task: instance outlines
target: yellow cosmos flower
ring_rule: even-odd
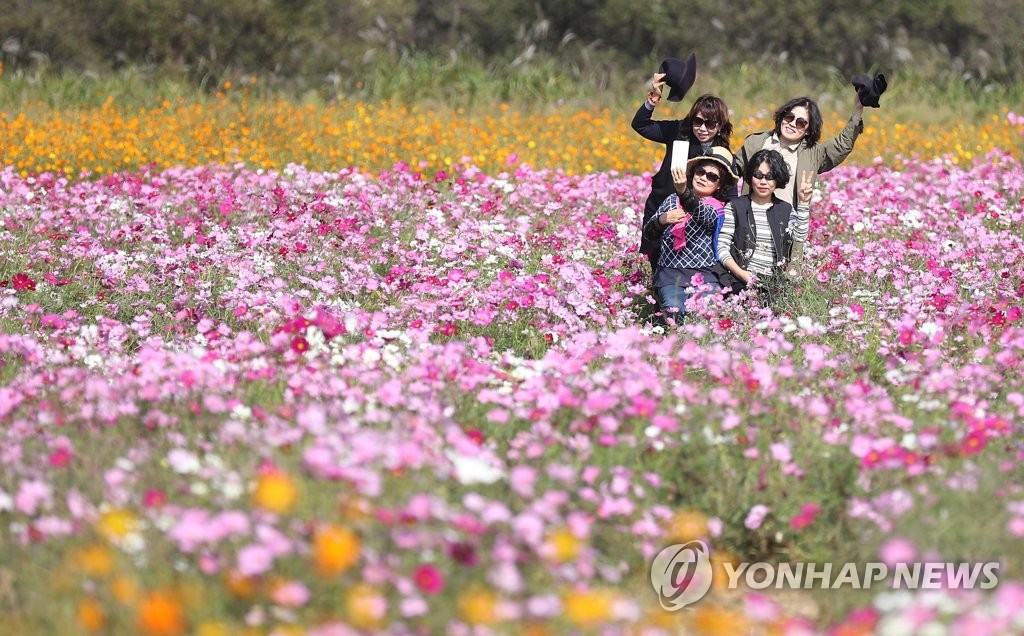
[[[98,175],[155,164],[157,168],[241,161],[255,168],[280,168],[293,161],[317,170],[357,165],[371,171],[390,169],[400,159],[427,173],[470,162],[491,174],[519,164],[562,169],[571,174],[613,170],[635,173],[654,167],[664,151],[621,125],[625,114],[620,108],[579,109],[571,105],[554,106],[543,111],[518,109],[505,104],[484,105],[470,122],[455,109],[357,102],[343,100],[320,106],[255,98],[245,84],[219,91],[220,98],[202,103],[179,99],[148,108],[136,108],[111,99],[98,108],[35,109],[8,120],[0,130],[0,162],[25,175],[31,172],[62,171],[73,176],[86,169]],[[1019,155],[1024,148],[1024,137],[1006,117],[1006,110],[951,127],[947,121],[922,123],[902,121],[899,113],[884,108],[873,113],[847,164],[868,164],[878,155],[898,169],[906,157],[919,154],[925,159],[948,153],[961,165],[996,147]],[[759,115],[734,121],[734,147],[747,135],[773,127],[769,116]],[[848,112],[823,113],[822,139],[833,137],[846,123]],[[461,120],[466,125],[444,126],[444,121]],[[367,126],[372,109],[377,126]]]
[[[259,476],[253,495],[253,502],[255,506],[274,513],[284,514],[292,510],[298,498],[298,486],[290,476],[279,472],[269,472]]]
[[[220,621],[207,621],[198,625],[195,632],[195,636],[233,636],[233,632],[228,624]]]
[[[668,539],[676,542],[685,543],[697,539],[703,538],[709,536],[708,520],[707,516],[700,512],[695,510],[682,510],[671,520],[668,530]]]
[[[545,542],[544,549],[547,556],[553,561],[557,563],[566,563],[574,561],[578,558],[583,546],[583,542],[579,539],[567,528],[563,527],[555,530],[549,534]]]
[[[582,591],[572,590],[563,595],[563,609],[566,619],[575,625],[582,627],[592,627],[607,623],[613,619],[612,607],[617,597],[612,592],[605,590],[596,590]]]
[[[693,619],[693,627],[697,634],[704,636],[732,636],[739,634],[749,633],[751,626],[749,620],[742,614],[736,610],[728,609],[709,604],[702,603],[695,605]]]
[[[96,524],[96,528],[104,537],[115,542],[126,537],[130,534],[138,531],[141,527],[140,519],[132,511],[125,509],[117,508],[106,511],[101,515]]]
[[[457,601],[457,609],[459,617],[464,621],[472,625],[492,626],[499,622],[497,611],[497,599],[494,593],[488,589],[478,588],[473,588],[461,593]]]
[[[728,573],[723,565],[728,563],[735,569],[739,564],[739,560],[736,556],[729,552],[720,550],[715,550],[710,556],[710,560],[712,568],[712,589],[718,592],[723,592],[727,590],[729,578]]]

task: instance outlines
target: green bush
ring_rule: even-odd
[[[976,79],[988,83],[1014,82],[1024,77],[1024,52],[1017,27],[1024,19],[1024,4],[1016,0],[897,0],[836,5],[822,0],[793,0],[785,5],[652,0],[640,10],[628,0],[490,0],[94,0],[7,1],[14,6],[0,10],[0,54],[7,70],[34,72],[46,69],[104,72],[126,66],[171,69],[206,85],[234,75],[257,74],[306,85],[327,79],[338,84],[365,76],[370,64],[421,56],[455,59],[470,56],[490,68],[517,67],[546,56],[582,71],[600,67],[647,68],[662,58],[697,51],[704,69],[713,70],[753,63],[775,78],[801,66],[823,79],[831,73],[913,70],[936,78]]]

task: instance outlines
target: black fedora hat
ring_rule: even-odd
[[[879,108],[879,98],[883,94],[887,87],[887,83],[883,74],[879,73],[872,78],[866,75],[855,75],[852,79],[852,84],[856,89],[860,102],[865,106]]]
[[[665,73],[664,81],[671,89],[668,96],[668,101],[677,102],[682,100],[695,81],[697,63],[695,53],[691,54],[685,61],[674,58],[667,58],[660,64],[659,73]]]

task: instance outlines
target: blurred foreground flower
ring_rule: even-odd
[[[480,626],[492,626],[498,623],[497,602],[495,594],[490,590],[478,588],[474,588],[464,592],[460,595],[457,603],[458,613],[461,619],[470,624]]]
[[[338,576],[346,572],[358,561],[361,548],[360,538],[352,531],[344,527],[333,525],[326,525],[319,528],[316,532],[313,543],[313,558],[316,569],[319,575],[326,577]]]
[[[563,597],[563,607],[566,619],[575,625],[581,627],[595,627],[606,623],[613,619],[613,607],[617,596],[608,590],[599,590],[577,591],[566,592]]]
[[[156,591],[145,596],[140,603],[138,611],[138,626],[143,633],[155,636],[171,636],[184,633],[186,628],[184,615],[180,604],[174,596],[166,592]]]
[[[495,483],[504,477],[504,472],[478,457],[467,456],[449,450],[447,455],[452,464],[456,479],[464,485],[487,484]]]
[[[686,542],[697,539],[706,538],[710,533],[707,516],[698,511],[692,510],[682,510],[674,516],[669,526],[667,538],[671,541]]]
[[[387,610],[387,600],[379,590],[366,583],[358,583],[349,589],[345,599],[345,607],[350,624],[358,629],[367,630],[373,630],[382,626]]]
[[[86,632],[98,632],[104,629],[106,625],[106,616],[102,606],[96,599],[90,598],[86,598],[79,602],[76,611],[76,617],[79,624]]]
[[[96,522],[96,528],[100,535],[111,541],[116,543],[137,532],[140,526],[139,518],[132,511],[121,508],[114,508],[101,514]]]
[[[281,472],[273,471],[260,475],[253,493],[253,503],[258,507],[273,513],[283,514],[292,510],[298,498],[298,487],[291,477]]]

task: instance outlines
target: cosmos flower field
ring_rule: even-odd
[[[810,242],[786,297],[767,309],[750,296],[702,299],[694,319],[676,327],[652,319],[645,260],[634,251],[649,174],[532,167],[515,156],[481,169],[470,158],[444,166],[398,163],[381,170],[218,163],[118,171],[80,178],[7,166],[0,178],[0,632],[82,634],[620,634],[999,634],[1024,630],[1024,373],[1024,164],[997,147],[970,160],[948,156],[853,161],[823,176],[813,202]],[[725,590],[723,565],[750,562],[1000,562],[995,590],[934,589]],[[649,580],[650,561],[664,546],[697,539],[710,543],[716,576],[711,595],[685,611],[663,612]]]

